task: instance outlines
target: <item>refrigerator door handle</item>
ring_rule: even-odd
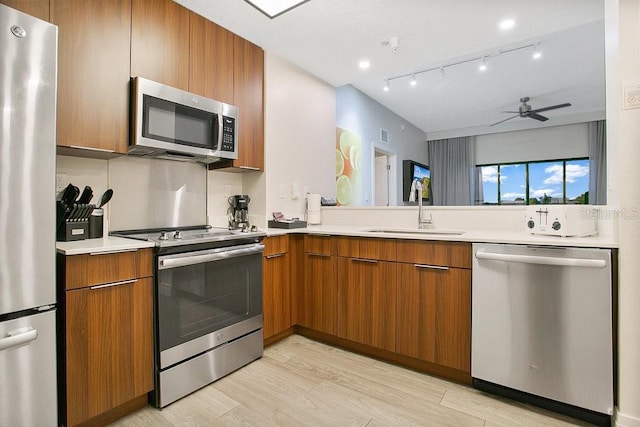
[[[37,339],[38,335],[37,330],[30,327],[26,327],[7,333],[8,337],[0,339],[0,351],[1,351],[21,346]]]

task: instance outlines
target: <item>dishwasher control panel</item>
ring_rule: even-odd
[[[532,234],[536,234],[562,236],[585,236],[597,234],[596,221],[597,215],[597,211],[592,205],[531,205],[527,207],[525,222],[525,226],[527,231]]]

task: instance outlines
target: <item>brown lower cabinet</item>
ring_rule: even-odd
[[[395,352],[396,328],[396,264],[392,262],[381,261],[368,259],[338,257],[337,264],[338,285],[337,306],[337,336],[359,343]]]
[[[332,335],[336,335],[336,310],[337,296],[335,242],[331,236],[318,236],[304,235],[304,241],[303,282],[301,287],[300,304],[298,308],[298,324],[316,331]]]
[[[470,373],[470,355],[471,295],[471,270],[414,264],[398,263],[398,270],[396,352],[439,365]]]
[[[314,235],[304,235],[304,245],[289,246],[290,261],[300,259],[302,262],[290,262],[290,284],[293,330],[310,337],[464,383],[470,383],[471,309],[471,244],[463,242],[431,241]],[[283,310],[276,294],[265,295],[265,313]],[[270,273],[264,277],[274,282],[278,261],[267,260],[265,270]],[[276,283],[264,283],[271,294],[276,290]],[[270,333],[272,326],[265,316],[265,330]]]
[[[61,309],[62,327],[59,341],[64,350],[63,368],[61,372],[61,423],[67,426],[86,425],[104,425],[123,415],[124,408],[137,399],[146,406],[146,394],[153,389],[153,299],[152,256],[150,249],[113,254],[77,255],[58,258],[59,287],[62,291]]]
[[[263,259],[263,309],[264,319],[263,336],[266,340],[292,327],[292,296],[290,280],[289,236],[284,235],[265,238],[265,249]]]

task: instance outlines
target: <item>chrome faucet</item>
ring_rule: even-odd
[[[428,220],[423,218],[422,199],[423,186],[421,180],[417,179],[414,179],[411,185],[409,200],[410,202],[414,202],[416,199],[416,193],[418,200],[418,228],[423,229],[433,225],[432,216],[430,212]]]

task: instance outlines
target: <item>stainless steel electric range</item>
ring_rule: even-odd
[[[263,352],[262,267],[263,238],[266,234],[255,229],[242,231],[201,226],[170,229],[134,230],[115,232],[110,234],[155,242],[155,388],[151,402],[161,408],[243,366],[261,357]]]

